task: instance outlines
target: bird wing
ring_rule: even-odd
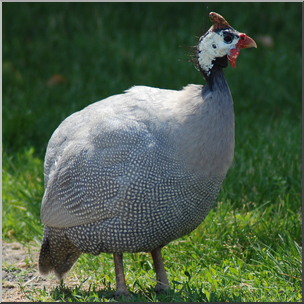
[[[148,167],[153,168],[149,171],[163,170],[155,165],[156,153],[158,158],[166,157],[167,150],[161,148],[167,139],[159,133],[151,130],[156,127],[151,125],[153,120],[143,117],[148,114],[143,110],[141,119],[133,115],[140,113],[136,106],[128,105],[128,98],[133,98],[131,94],[120,94],[96,103],[79,112],[74,113],[63,122],[54,133],[48,145],[45,162],[45,190],[41,210],[41,220],[47,226],[60,228],[86,224],[104,220],[130,212],[132,198],[128,197],[129,189],[137,185],[136,179],[146,180],[154,184],[153,174],[147,178],[142,175],[148,172]],[[156,208],[150,200],[143,208]],[[128,106],[128,111],[123,110],[123,102]],[[146,185],[144,191],[152,191]],[[149,125],[144,121],[149,121]]]

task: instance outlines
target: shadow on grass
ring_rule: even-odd
[[[204,288],[202,287],[198,289],[187,282],[181,283],[182,282],[173,281],[173,288],[165,293],[158,294],[154,291],[154,287],[150,286],[144,289],[136,280],[133,285],[133,289],[137,287],[135,292],[130,291],[131,298],[129,302],[193,302],[233,302],[240,301],[241,297],[222,294],[220,295],[216,292],[203,292]],[[115,289],[111,288],[111,283],[108,281],[108,286],[98,289],[94,286],[90,285],[89,290],[83,290],[82,287],[85,279],[79,286],[72,288],[67,287],[62,280],[61,284],[54,288],[49,293],[46,288],[33,290],[35,295],[31,294],[29,290],[25,292],[26,297],[31,301],[42,301],[50,299],[57,302],[98,302],[102,301],[111,302],[116,302],[115,297]],[[177,285],[182,285],[182,288],[176,289]],[[124,297],[118,301],[121,302],[125,302]]]

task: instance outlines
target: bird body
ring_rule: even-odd
[[[64,120],[53,134],[48,144],[45,161],[45,192],[42,203],[41,219],[45,226],[39,263],[40,273],[46,274],[53,270],[59,279],[70,269],[81,253],[89,253],[97,255],[103,252],[114,253],[115,265],[120,265],[119,257],[125,252],[151,252],[156,265],[157,276],[161,278],[163,284],[167,284],[161,260],[160,249],[170,242],[193,231],[204,219],[213,205],[226,174],[233,160],[234,144],[234,117],[232,97],[222,70],[228,59],[234,61],[226,55],[229,50],[219,51],[221,57],[207,62],[213,51],[205,51],[202,37],[198,49],[198,65],[207,82],[206,86],[196,85],[189,85],[178,91],[161,89],[136,85],[122,94],[112,96],[88,106]],[[121,266],[117,266],[117,286],[126,293],[125,283]],[[211,33],[220,29],[215,20],[213,28],[203,37],[208,36],[207,44],[213,44],[222,38],[212,39]],[[221,31],[220,36],[224,39],[227,35]],[[120,281],[118,273],[123,275]],[[239,33],[232,29],[232,33]]]

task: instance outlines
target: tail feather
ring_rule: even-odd
[[[81,253],[77,248],[65,235],[63,229],[58,229],[45,226],[43,239],[40,252],[39,261],[39,271],[41,275],[45,276],[52,272],[54,272],[56,276],[59,280],[69,271],[77,260]]]

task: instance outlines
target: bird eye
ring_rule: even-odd
[[[228,33],[225,33],[224,36],[224,41],[227,43],[231,43],[233,39],[233,35]]]

